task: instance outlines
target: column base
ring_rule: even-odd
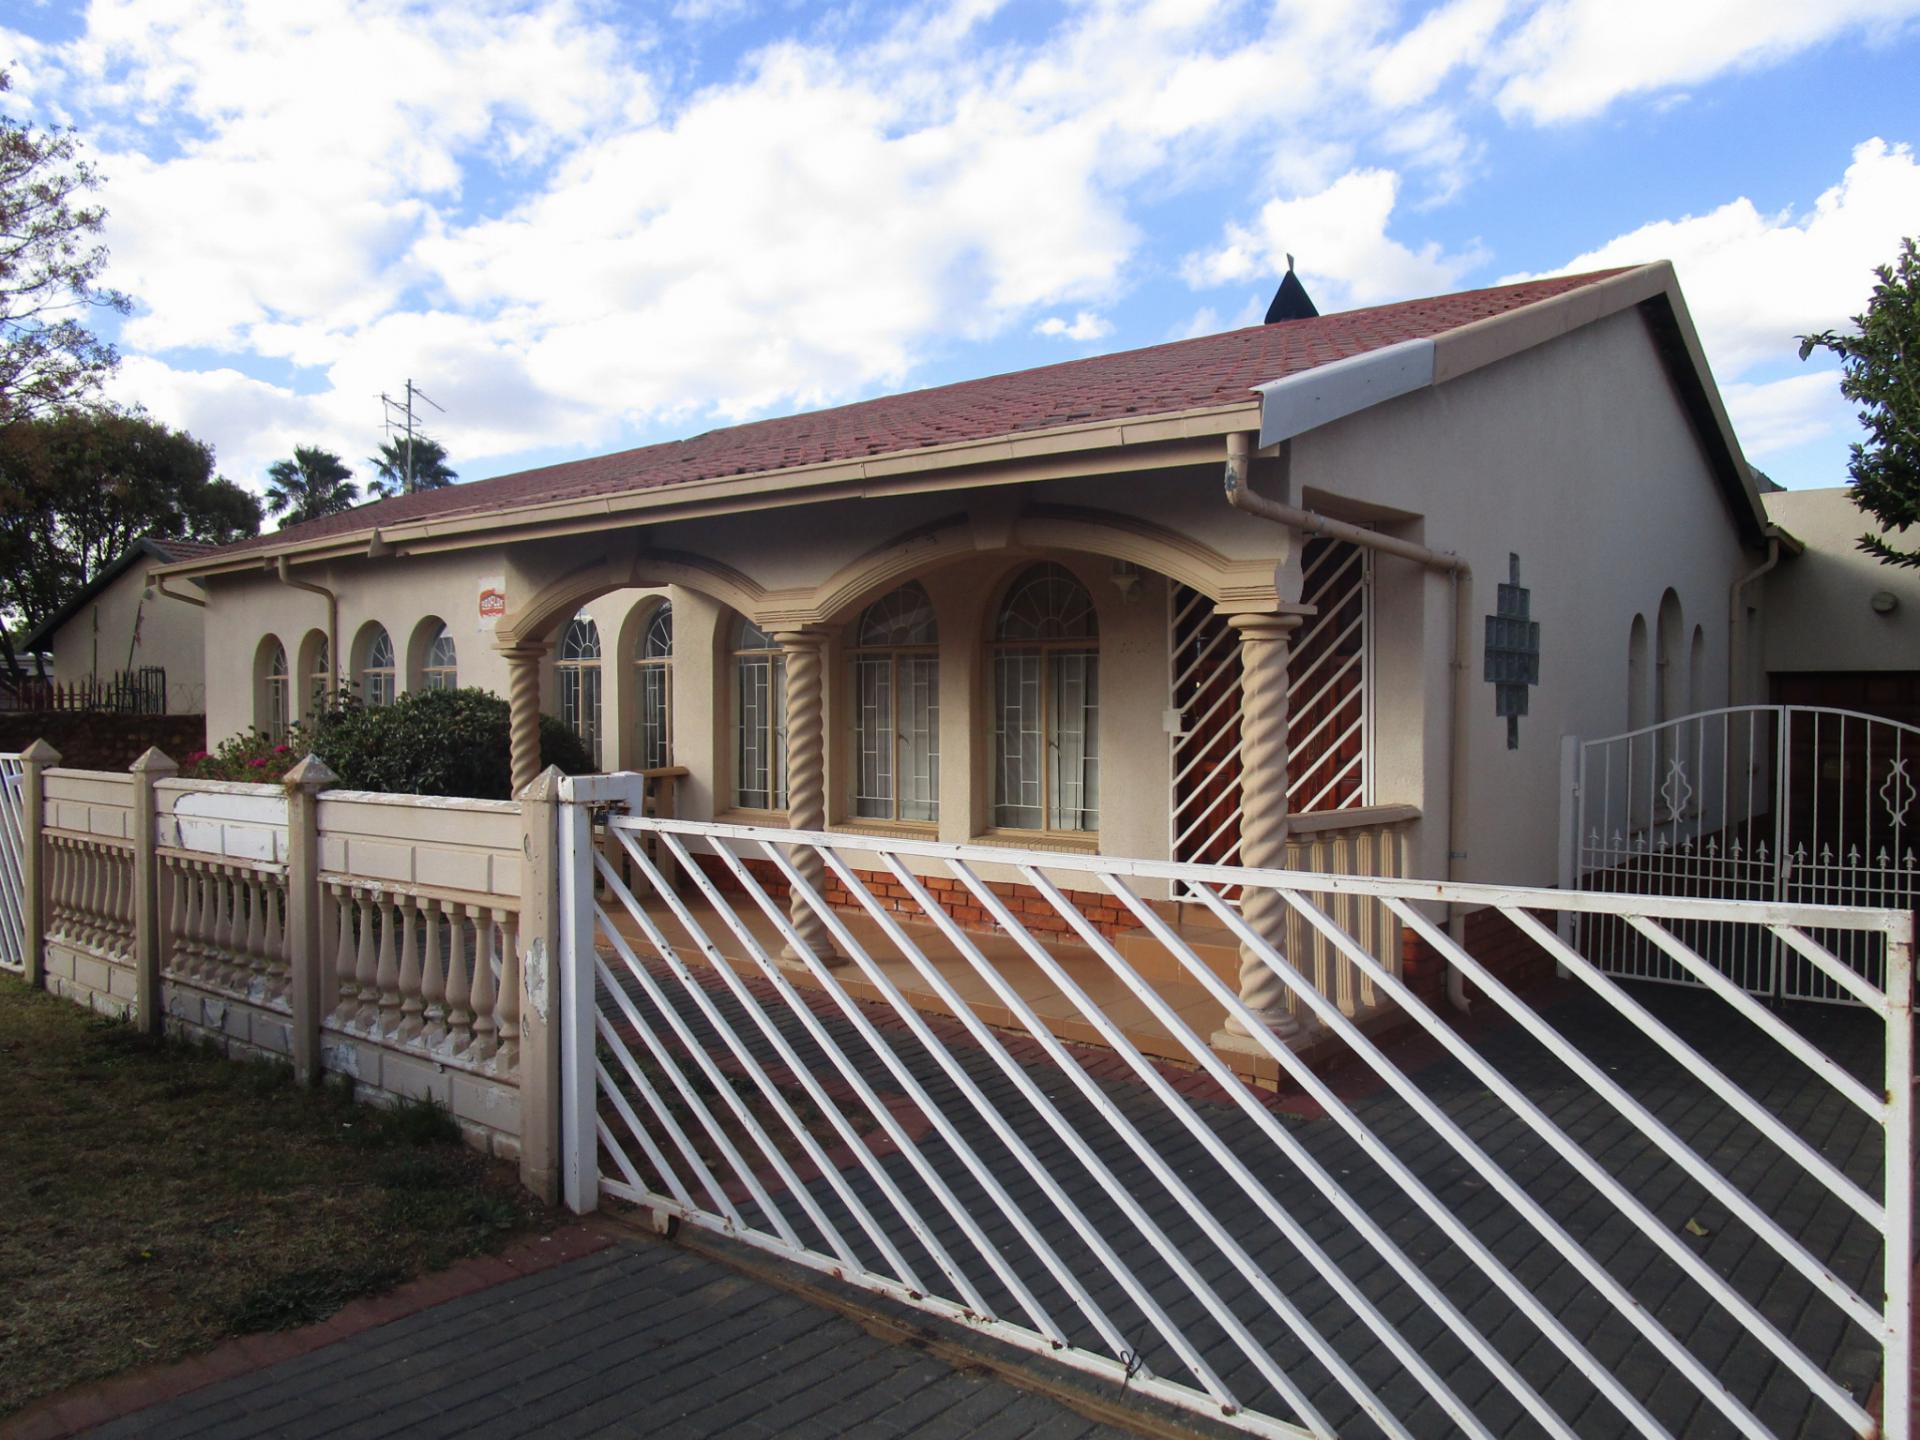
[[[839,969],[851,963],[849,957],[840,954],[830,946],[815,946],[813,952],[815,961],[811,964],[797,949],[790,945],[782,945],[776,957],[781,968],[803,973],[813,970],[815,964],[831,969]]]
[[[1312,1033],[1291,1013],[1283,1009],[1275,1011],[1254,1011],[1254,1016],[1274,1038],[1295,1051],[1302,1049]],[[1229,1016],[1210,1038],[1210,1043],[1215,1050],[1252,1054],[1266,1054],[1266,1047],[1243,1027],[1237,1017]]]

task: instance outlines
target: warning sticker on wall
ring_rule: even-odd
[[[505,576],[483,578],[478,583],[477,612],[478,629],[483,632],[495,630],[499,621],[507,614],[507,598]]]

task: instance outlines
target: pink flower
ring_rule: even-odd
[[[252,768],[264,768],[267,764],[267,760],[263,757],[257,757],[248,761],[248,765]]]
[[[291,749],[288,745],[282,744],[274,747],[274,753],[283,755],[291,753]]]

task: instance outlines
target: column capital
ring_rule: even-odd
[[[1306,615],[1298,613],[1243,612],[1227,615],[1228,622],[1239,634],[1243,643],[1284,642],[1305,623]]]
[[[523,663],[540,661],[550,653],[552,646],[550,641],[522,641],[496,646],[497,651],[507,659],[510,664],[517,662]]]
[[[818,625],[782,627],[771,632],[771,636],[782,650],[823,649],[831,637],[826,627]]]

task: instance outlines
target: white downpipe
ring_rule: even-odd
[[[318,584],[292,578],[287,557],[282,555],[274,562],[273,569],[280,582],[287,586],[323,596],[327,603],[328,666],[329,702],[338,690],[341,660],[338,633],[338,598],[335,592]]]
[[[1448,816],[1446,879],[1454,882],[1467,855],[1468,784],[1467,715],[1469,692],[1465,674],[1471,652],[1472,571],[1468,563],[1457,554],[1439,551],[1258,495],[1250,489],[1246,479],[1253,439],[1243,431],[1226,436],[1225,498],[1236,510],[1277,523],[1305,535],[1325,535],[1448,574],[1452,591],[1453,629],[1449,661]],[[1446,986],[1449,1004],[1464,1012],[1470,1007],[1460,969],[1449,965]],[[1448,933],[1464,948],[1465,909],[1452,903],[1448,911]],[[1291,439],[1280,440],[1282,455],[1290,458]]]
[[[1760,565],[1732,582],[1729,593],[1727,674],[1728,678],[1726,704],[1732,706],[1742,704],[1748,698],[1736,689],[1737,682],[1744,678],[1741,674],[1742,653],[1747,643],[1741,595],[1749,585],[1765,576],[1778,564],[1781,553],[1781,542],[1777,533],[1769,535],[1767,557]]]

